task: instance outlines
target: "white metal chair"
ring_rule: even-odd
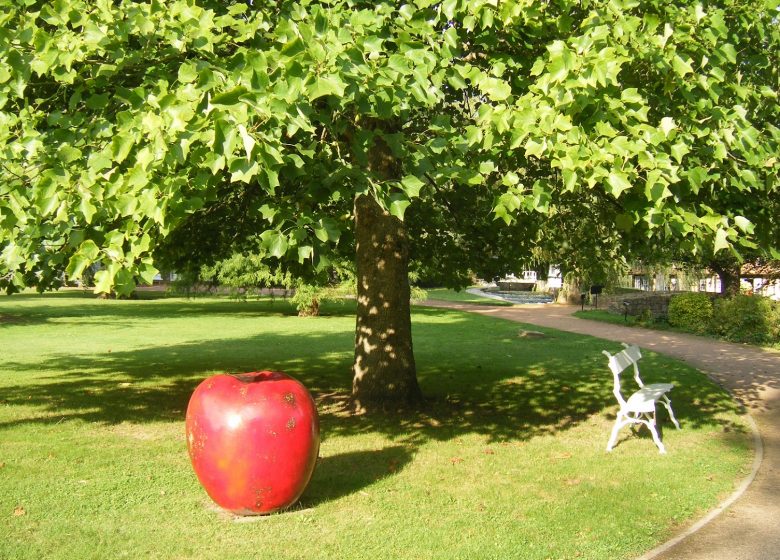
[[[658,383],[645,385],[640,378],[638,363],[642,356],[638,346],[623,343],[624,350],[613,355],[606,351],[602,352],[608,357],[609,367],[613,374],[614,381],[613,392],[620,406],[619,411],[606,450],[610,452],[616,443],[620,429],[627,425],[634,424],[643,424],[649,429],[660,453],[666,453],[665,448],[658,434],[656,424],[656,403],[660,401],[665,406],[674,425],[680,430],[679,423],[675,417],[667,394],[674,386],[670,383]],[[634,378],[639,388],[626,401],[622,396],[620,376],[622,372],[633,364]]]

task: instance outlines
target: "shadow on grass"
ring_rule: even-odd
[[[410,463],[414,451],[409,447],[397,445],[375,450],[355,451],[322,458],[318,462],[312,478],[298,504],[302,508],[315,507],[319,505],[357,492],[399,472]]]
[[[525,440],[566,430],[597,413],[616,410],[609,373],[599,348],[592,338],[551,331],[546,339],[524,339],[516,336],[522,325],[443,310],[415,309],[415,343],[420,383],[429,400],[419,412],[354,417],[343,410],[350,390],[353,332],[340,323],[331,332],[263,333],[251,336],[160,345],[122,351],[60,355],[51,355],[34,364],[4,363],[7,370],[49,372],[32,382],[5,383],[0,401],[7,405],[33,408],[28,418],[17,418],[0,423],[0,429],[22,424],[50,424],[74,419],[105,424],[183,420],[190,394],[201,380],[214,373],[280,369],[303,381],[318,401],[324,436],[379,432],[405,445],[418,445],[430,440],[446,440],[477,432],[492,441]],[[676,386],[672,395],[678,419],[691,426],[711,424],[719,413],[734,409],[734,404],[702,376],[659,356],[647,355],[643,360],[644,381],[673,380]],[[158,302],[122,302],[121,313],[107,313],[106,323],[121,324],[124,317],[148,318],[146,305],[165,305]],[[241,314],[245,304],[213,302],[192,308],[205,319],[224,314],[227,309]],[[181,316],[182,308],[177,301],[167,307],[153,310],[157,317]],[[74,334],[74,347],[79,347],[78,334]],[[267,317],[256,308],[250,312]]]

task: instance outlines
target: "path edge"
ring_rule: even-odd
[[[749,411],[731,392],[727,390],[733,399],[743,406],[747,420],[752,432],[754,453],[751,472],[746,476],[735,490],[723,501],[688,528],[674,537],[643,554],[634,560],[651,560],[668,551],[712,522],[737,501],[744,494],[754,481],[764,460],[764,449],[763,440],[757,425]]]

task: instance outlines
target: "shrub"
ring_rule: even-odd
[[[652,311],[648,308],[644,308],[637,314],[636,318],[637,322],[642,326],[651,327],[655,321]]]
[[[715,333],[731,341],[758,344],[776,341],[780,327],[780,312],[772,301],[764,297],[745,295],[736,295],[731,298],[718,300],[715,304],[713,314],[713,329]]]
[[[671,326],[689,331],[698,334],[706,334],[710,331],[713,315],[713,305],[709,296],[704,293],[684,293],[671,298],[668,310],[668,321]]]
[[[771,301],[771,306],[769,318],[769,327],[770,341],[776,343],[780,342],[780,301]]]
[[[246,299],[250,296],[259,296],[265,288],[281,287],[288,288],[292,285],[292,276],[278,268],[271,268],[265,261],[262,255],[254,254],[244,255],[236,253],[230,257],[220,261],[211,266],[202,266],[199,272],[199,281],[228,288],[231,296],[240,299]]]

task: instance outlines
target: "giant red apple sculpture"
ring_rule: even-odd
[[[309,393],[301,383],[281,372],[262,371],[237,375],[217,375],[204,380],[196,389],[191,397],[186,414],[186,429],[188,449],[196,475],[208,494],[220,506],[239,515],[266,514],[290,506],[299,498],[311,478],[319,452],[319,423],[315,405]]]

